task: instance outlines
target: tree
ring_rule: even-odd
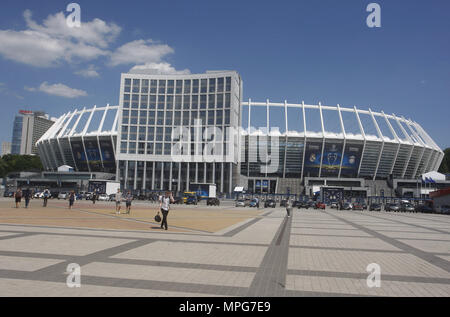
[[[4,178],[8,174],[12,172],[16,172],[33,171],[39,172],[43,170],[43,167],[39,156],[27,155],[19,155],[7,154],[0,158],[0,177]]]
[[[446,174],[450,173],[450,148],[448,148],[444,150],[444,157],[440,166],[438,172],[445,174]]]

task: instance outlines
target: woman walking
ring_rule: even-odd
[[[73,206],[75,199],[75,193],[76,192],[72,191],[69,196],[69,209],[71,210]]]
[[[21,201],[22,197],[22,191],[19,187],[14,194],[16,206],[16,208],[19,208],[20,206]]]
[[[128,191],[128,192],[125,198],[126,202],[126,206],[127,214],[130,214],[131,209],[131,205],[133,198],[132,193],[131,195],[131,191]]]

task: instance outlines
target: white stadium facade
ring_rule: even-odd
[[[378,184],[380,188],[390,179],[413,180],[427,172],[437,170],[445,154],[418,123],[406,117],[352,107],[331,106],[281,102],[283,103],[242,101],[243,82],[236,71],[211,71],[204,74],[170,75],[122,74],[119,105],[78,109],[62,115],[36,144],[46,171],[57,171],[59,166],[69,165],[79,172],[99,172],[115,174],[123,189],[142,191],[170,190],[181,192],[190,190],[190,184],[215,183],[219,192],[231,194],[237,187],[243,187],[250,192],[310,194],[315,184],[358,188],[367,192],[366,188]],[[212,143],[215,147],[214,158],[203,154]]]

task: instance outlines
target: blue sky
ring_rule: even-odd
[[[223,69],[238,70],[244,81],[244,99],[298,102],[313,104],[352,106],[401,115],[416,121],[426,130],[441,148],[450,147],[450,36],[450,2],[445,0],[375,1],[381,5],[381,28],[368,28],[366,24],[366,7],[371,1],[348,0],[344,1],[241,1],[170,1],[103,1],[97,0],[77,1],[81,8],[82,33],[70,34],[58,25],[69,13],[64,11],[69,1],[18,1],[3,1],[0,13],[0,106],[4,114],[0,118],[0,141],[11,141],[13,117],[19,109],[43,110],[53,116],[58,116],[77,107],[118,103],[120,74],[138,65],[174,72],[202,73],[206,70]]]

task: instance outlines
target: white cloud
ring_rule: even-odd
[[[90,78],[100,77],[100,75],[97,71],[97,68],[93,65],[88,65],[90,66],[86,69],[83,69],[76,72],[74,73],[78,75],[79,75],[83,77]]]
[[[54,15],[49,15],[42,25],[40,25],[31,19],[31,11],[25,10],[24,16],[28,29],[22,31],[6,30],[0,30],[0,54],[6,58],[18,62],[38,67],[48,67],[57,65],[63,62],[70,62],[74,59],[87,60],[95,59],[101,56],[105,56],[111,53],[105,49],[109,44],[114,41],[122,29],[114,23],[109,24],[99,19],[95,19],[90,22],[83,22],[80,28],[71,28],[67,26],[64,14],[61,12]]]
[[[111,55],[110,65],[115,66],[125,64],[136,64],[155,63],[159,63],[165,56],[174,52],[174,50],[169,46],[165,44],[157,44],[153,42],[155,41],[151,40],[138,40],[126,43],[120,47],[114,52]]]
[[[133,67],[129,70],[129,73],[140,74],[157,74],[161,75],[165,74],[170,75],[187,74],[191,73],[189,69],[179,70],[177,70],[172,66],[169,63],[163,62],[159,63],[147,63],[143,65],[137,65]]]
[[[46,93],[50,95],[53,95],[68,98],[74,98],[86,96],[88,95],[87,92],[82,90],[71,88],[61,83],[49,85],[47,82],[43,82],[38,88],[29,87],[25,87],[24,89],[31,92],[35,92],[38,91]]]

